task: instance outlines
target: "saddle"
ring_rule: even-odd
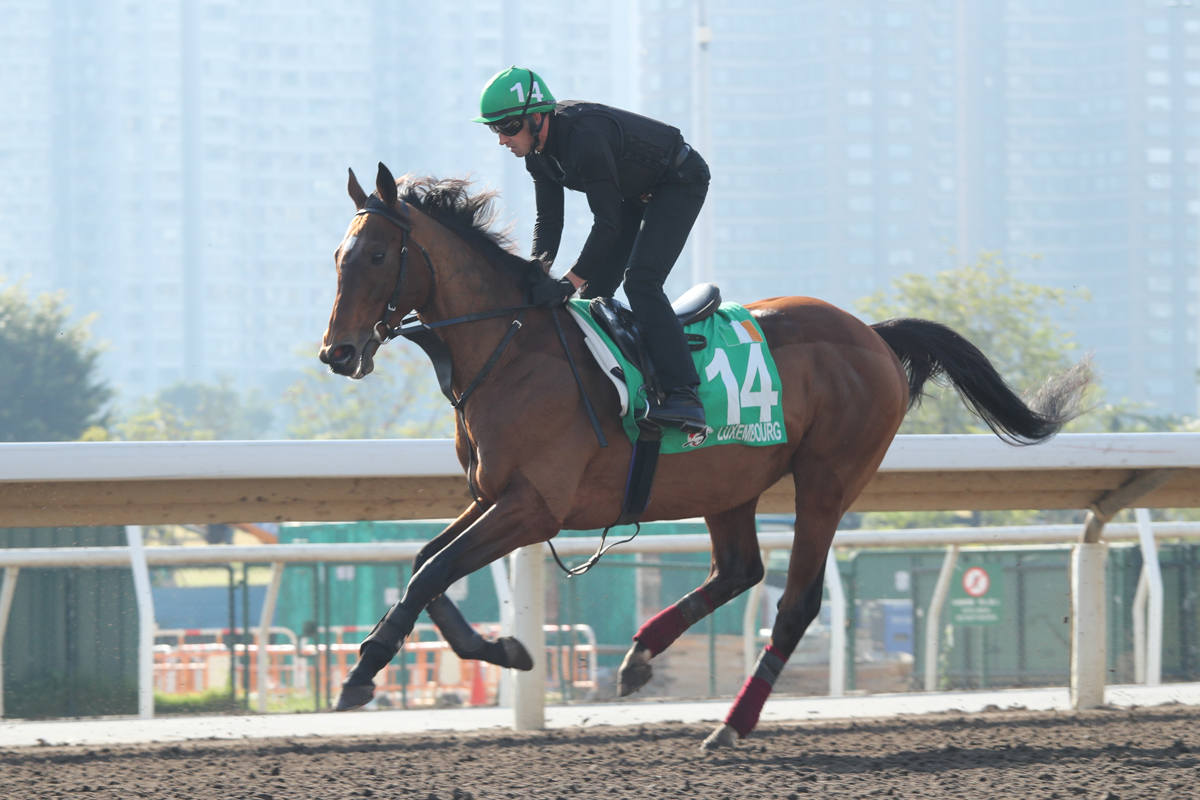
[[[596,322],[611,338],[626,359],[640,368],[652,397],[661,397],[654,366],[636,318],[628,308],[613,298],[595,298],[589,305],[589,313]],[[722,302],[719,287],[711,283],[697,284],[672,303],[672,309],[683,326],[705,320],[716,311]],[[703,336],[696,334],[687,334],[690,349],[701,350],[708,346]]]
[[[593,319],[610,337],[627,361],[639,367],[648,390],[650,402],[658,402],[663,395],[657,381],[653,363],[636,319],[629,309],[612,298],[595,298],[589,305],[589,312]],[[616,526],[635,524],[647,507],[656,469],[661,439],[661,427],[644,419],[638,422],[639,434],[633,450],[622,507]],[[713,315],[721,304],[720,290],[714,283],[695,285],[671,305],[682,326],[702,321]],[[703,350],[708,344],[702,335],[686,334],[693,350]]]

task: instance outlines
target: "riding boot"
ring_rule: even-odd
[[[647,420],[666,427],[678,428],[686,433],[705,433],[707,425],[704,409],[699,397],[696,384],[677,387],[668,391],[662,403],[651,406],[647,414]]]

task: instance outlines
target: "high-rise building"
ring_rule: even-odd
[[[532,224],[532,194],[524,169],[483,126],[471,123],[485,80],[512,62],[523,61],[543,73],[560,97],[583,96],[626,104],[634,91],[632,32],[632,0],[585,4],[503,0],[417,5],[378,0],[193,0],[87,4],[0,0],[0,280],[25,282],[30,292],[61,290],[78,315],[95,315],[94,331],[106,347],[101,370],[127,400],[180,380],[214,381],[226,376],[237,385],[279,389],[314,358],[332,306],[335,284],[332,255],[354,210],[346,192],[346,167],[354,167],[365,187],[373,185],[378,160],[400,174],[473,175],[481,184],[505,189],[503,217],[519,222],[513,234],[527,245]],[[573,204],[563,251],[581,245],[589,222]]]
[[[333,299],[332,257],[350,216],[344,169],[351,165],[369,186],[378,160],[400,174],[466,175],[504,191],[502,212],[524,249],[532,226],[533,194],[522,164],[471,118],[484,81],[512,62],[539,70],[557,97],[611,102],[677,125],[710,162],[714,176],[706,213],[668,290],[713,276],[730,299],[809,293],[847,307],[902,273],[938,271],[998,251],[1023,279],[1090,293],[1065,320],[1084,349],[1093,349],[1111,398],[1141,401],[1160,412],[1195,413],[1200,185],[1200,4],[1154,0],[794,0],[610,0],[604,3],[496,0],[402,6],[386,1],[182,0],[96,4],[0,1],[0,279],[26,280],[30,291],[62,289],[79,315],[95,314],[106,376],[129,399],[178,380],[230,377],[239,385],[280,386],[312,359]],[[577,254],[592,221],[585,198],[570,192],[559,269]]]
[[[643,3],[641,64],[645,113],[692,120],[692,138],[707,136],[706,153],[714,175],[710,198],[712,273],[732,300],[801,293],[821,297],[844,307],[907,272],[931,273],[991,252],[1000,253],[1022,280],[1089,293],[1063,321],[1085,350],[1094,350],[1110,398],[1145,402],[1154,412],[1197,413],[1197,214],[1200,210],[1200,5],[1161,1],[1067,0],[1053,3],[995,0],[804,0],[784,4],[753,0],[647,0]]]

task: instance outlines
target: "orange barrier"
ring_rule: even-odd
[[[403,646],[404,659],[397,658],[376,677],[376,696],[385,698],[385,704],[400,707],[427,707],[464,704],[474,699],[481,705],[495,705],[498,700],[501,669],[495,665],[459,659],[433,625],[418,624]],[[359,642],[371,629],[365,626],[330,626],[329,633],[335,641],[328,645],[310,646],[303,654],[322,658],[322,668],[328,663],[327,685],[331,696],[336,695],[338,689],[357,661]],[[476,629],[486,636],[499,630],[499,625],[476,625]]]
[[[432,625],[417,625],[403,647],[404,659],[395,659],[376,679],[376,695],[384,698],[384,704],[400,707],[428,707],[444,705],[494,705],[498,702],[501,668],[480,661],[461,661]],[[159,630],[157,639],[174,639],[176,643],[155,645],[154,690],[170,694],[193,693],[230,686],[231,670],[239,688],[245,679],[244,666],[248,654],[250,692],[258,692],[257,669],[258,644],[232,643],[232,665],[228,628]],[[297,638],[289,628],[271,628],[272,636],[287,639],[286,643],[268,645],[268,692],[277,697],[310,693],[317,682],[318,667],[332,697],[357,660],[359,641],[371,629],[364,626],[330,626],[327,634],[334,640],[327,645]],[[547,690],[558,691],[565,681],[590,695],[596,688],[596,646],[594,633],[588,625],[564,626],[547,625],[545,631],[563,640],[546,646]],[[498,623],[474,626],[486,637],[499,635]],[[215,639],[204,643],[187,643],[188,637]]]
[[[571,692],[582,689],[590,700],[597,688],[597,648],[593,630],[588,625],[545,625],[544,630],[547,635],[547,689],[562,689],[564,683],[569,684]],[[549,634],[556,634],[557,642],[551,645]]]
[[[237,643],[238,636],[231,637],[228,628],[204,628],[200,629],[161,629],[156,632],[156,640],[175,639],[175,644],[155,644],[154,687],[156,691],[171,694],[182,694],[229,688],[231,667],[238,682],[238,686],[242,686],[247,646]],[[271,627],[271,637],[283,637],[287,643],[268,645],[268,691],[277,696],[308,692],[311,685],[307,659],[298,655],[300,643],[292,630],[281,627]],[[249,646],[251,691],[257,691],[257,643]],[[187,638],[208,638],[216,641],[196,643],[187,642]]]

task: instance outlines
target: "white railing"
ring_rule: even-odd
[[[0,443],[0,527],[153,523],[232,522],[266,518],[282,520],[419,519],[458,514],[471,500],[451,440],[379,441],[51,443]],[[881,466],[852,508],[861,511],[960,509],[1090,509],[1081,537],[1078,527],[838,533],[836,546],[950,546],[1072,541],[1072,707],[1085,708],[1104,702],[1104,536],[1109,539],[1126,537],[1120,526],[1104,526],[1123,507],[1192,507],[1200,496],[1200,433],[1064,434],[1036,447],[1011,447],[992,436],[896,436]],[[0,566],[8,568],[0,593],[2,633],[19,568],[41,566],[114,566],[244,562],[272,563],[273,575],[260,627],[270,623],[283,563],[411,560],[421,544],[315,545],[146,549],[144,558],[137,556],[136,529],[132,528],[129,548],[0,550]],[[534,546],[515,554],[516,592],[496,582],[503,613],[533,652],[542,650],[541,595],[544,548]],[[1161,638],[1161,582],[1149,567],[1137,608],[1149,608],[1142,661],[1147,681],[1160,670],[1153,652]],[[541,675],[538,669],[516,676],[517,727],[541,727]],[[654,553],[708,550],[708,537],[648,536],[624,551]],[[793,513],[795,505],[790,480],[785,478],[760,496],[759,513]],[[595,539],[562,539],[558,552],[571,556],[591,554]],[[761,534],[760,543],[765,550],[790,548],[791,534]],[[147,586],[138,578],[139,609],[143,619],[152,619]],[[838,571],[826,569],[836,612]],[[151,704],[142,696],[139,712],[150,713]],[[1154,555],[1142,536],[1148,564]],[[151,640],[141,631],[142,650]]]
[[[139,618],[139,716],[153,716],[154,615],[147,570],[149,566],[269,562],[273,569],[257,632],[259,642],[268,642],[284,564],[321,562],[346,563],[395,562],[412,560],[424,543],[418,542],[138,548],[140,528],[128,525],[129,547],[0,549],[0,566],[5,568],[4,584],[0,589],[0,688],[3,680],[3,637],[20,568],[46,567],[131,567],[148,578],[136,582]],[[1050,526],[838,531],[833,548],[945,546],[949,547],[926,618],[925,690],[936,689],[940,617],[960,546],[1072,543],[1078,540],[1079,526]],[[1137,510],[1138,524],[1112,524],[1105,528],[1106,540],[1139,540],[1144,558],[1143,581],[1149,588],[1138,590],[1153,600],[1134,604],[1135,655],[1144,666],[1137,669],[1138,681],[1153,684],[1160,682],[1163,614],[1160,571],[1155,539],[1200,536],[1200,522],[1151,522],[1144,509]],[[511,628],[532,652],[545,652],[543,602],[548,545],[526,547],[513,555],[514,576],[511,580],[503,560],[491,567],[501,609],[513,608]],[[825,573],[831,606],[830,695],[840,697],[846,684],[846,596],[832,548]],[[540,727],[544,716],[545,665],[538,660],[532,673],[517,673],[514,719],[519,728]],[[620,552],[648,554],[710,552],[712,542],[705,534],[642,536],[622,546]],[[751,590],[742,629],[747,673],[756,654],[761,583]],[[599,537],[571,537],[555,541],[561,557],[591,555],[599,543]],[[772,550],[791,550],[793,533],[766,531],[757,534],[766,565]],[[268,658],[266,648],[258,648],[256,662],[258,686],[267,686]],[[266,692],[258,693],[258,710],[266,712]]]
[[[457,516],[472,500],[452,440],[372,440],[348,441],[0,443],[0,527],[239,522],[250,520],[338,521],[368,519],[422,519]],[[1171,471],[1165,486],[1142,486],[1147,495],[1140,504],[1149,507],[1189,506],[1200,491],[1200,433],[1064,434],[1036,447],[1012,448],[993,436],[899,436],[894,440],[879,469],[852,507],[856,511],[1027,508],[1088,508],[1141,471]],[[793,482],[786,477],[759,497],[759,514],[794,512]]]

